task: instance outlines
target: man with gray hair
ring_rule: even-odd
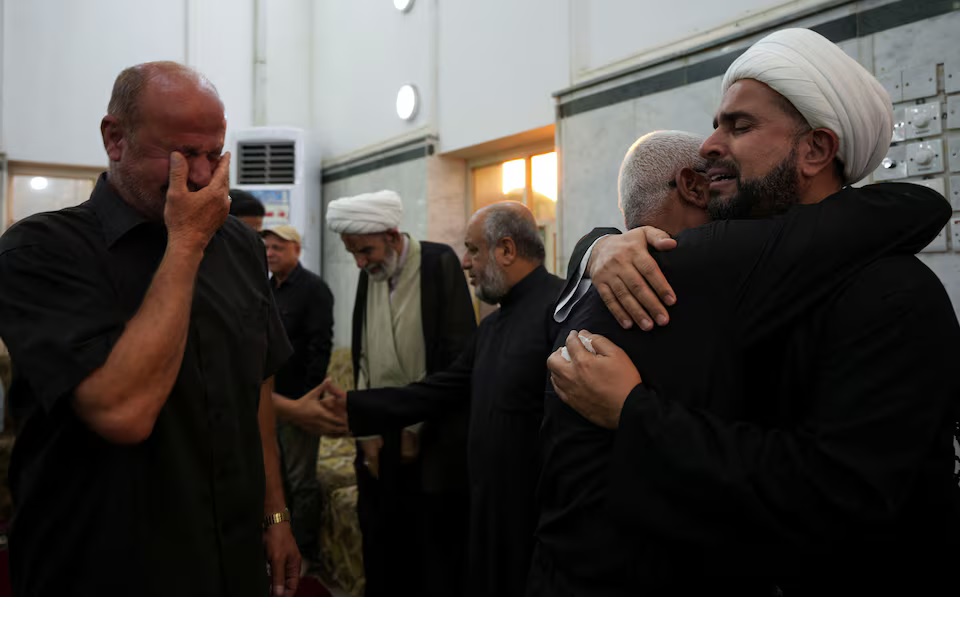
[[[682,232],[676,249],[657,258],[681,296],[668,327],[651,333],[623,330],[592,291],[566,320],[570,328],[591,327],[566,338],[569,362],[556,352],[549,362],[556,397],[548,396],[544,432],[547,443],[537,576],[541,591],[713,592],[781,586],[785,593],[929,592],[954,576],[952,548],[957,533],[958,497],[952,474],[952,432],[958,413],[957,365],[960,330],[941,284],[911,254],[928,243],[949,217],[949,204],[930,189],[900,183],[840,189],[867,176],[879,163],[892,128],[891,107],[877,81],[833,44],[811,31],[786,29],[763,40],[730,68],[714,134],[704,144],[714,211],[734,211],[734,218]],[[614,548],[614,554],[587,555],[585,549]],[[926,577],[934,564],[943,567],[933,581]],[[625,349],[596,334],[598,328]]]
[[[498,202],[476,211],[467,226],[465,239],[466,253],[462,261],[479,299],[501,307],[482,321],[472,342],[451,366],[405,387],[348,392],[345,403],[326,400],[336,423],[346,422],[355,434],[387,433],[419,421],[438,418],[469,402],[468,470],[470,513],[467,595],[515,596],[524,594],[536,519],[534,496],[537,476],[537,439],[543,413],[544,363],[553,343],[556,328],[549,315],[563,280],[548,273],[543,266],[545,251],[535,218],[526,206],[515,202]]]
[[[445,244],[421,241],[399,230],[404,205],[396,192],[386,190],[333,200],[327,207],[327,226],[340,237],[361,270],[352,322],[352,357],[356,389],[406,385],[449,366],[466,347],[476,327],[475,314],[456,254]],[[422,426],[358,439],[355,466],[358,484],[358,513],[363,539],[363,553],[367,595],[459,594],[466,541],[466,415],[462,407]]]
[[[703,137],[683,131],[667,130],[648,133],[635,141],[624,156],[618,175],[618,202],[628,230],[622,238],[612,237],[621,234],[617,228],[597,228],[579,241],[571,256],[567,282],[554,315],[557,322],[563,322],[579,299],[593,286],[624,328],[629,328],[631,314],[645,331],[653,328],[653,322],[649,316],[665,317],[666,313],[659,299],[646,288],[634,298],[622,292],[631,290],[616,276],[602,278],[610,270],[633,273],[635,268],[661,291],[669,290],[656,263],[646,251],[647,243],[660,250],[671,250],[677,243],[671,238],[685,229],[702,225],[709,221],[707,210],[709,195],[704,175],[707,162],[698,154]],[[607,242],[605,257],[613,265],[603,264],[605,270],[599,271],[593,256],[594,248],[603,241]],[[618,259],[628,264],[617,264]]]
[[[621,165],[618,181],[619,206],[624,215],[625,225],[630,229],[646,226],[656,227],[672,235],[707,222],[707,218],[700,199],[691,200],[685,197],[687,191],[677,182],[679,178],[675,167],[681,166],[703,175],[706,171],[706,160],[700,156],[699,149],[703,141],[702,137],[682,131],[655,131],[640,138],[630,147]],[[675,205],[668,205],[668,199],[674,196],[679,197]]]

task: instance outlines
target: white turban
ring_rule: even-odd
[[[792,103],[812,128],[826,128],[836,133],[839,139],[838,158],[843,162],[845,183],[856,183],[871,173],[884,158],[892,139],[893,119],[891,99],[880,83],[863,67],[826,38],[808,29],[792,28],[778,31],[760,40],[733,62],[723,78],[722,91],[726,92],[731,85],[740,79],[753,79],[768,85]]]
[[[336,199],[329,203],[327,211],[327,225],[330,230],[339,234],[374,234],[398,228],[403,212],[402,201],[397,193],[387,190]]]

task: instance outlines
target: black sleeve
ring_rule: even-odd
[[[752,340],[759,340],[793,321],[841,280],[882,256],[915,254],[936,237],[951,216],[951,205],[933,190],[919,185],[892,183],[844,189],[816,204],[795,206],[783,215],[771,218],[716,222],[685,231],[678,236],[678,249],[657,254],[665,275],[670,281],[674,269],[682,269],[713,280],[713,289],[731,294],[738,329]],[[590,245],[600,236],[621,233],[616,228],[597,228],[579,240],[568,266],[567,281],[558,299],[562,299],[574,287],[579,264]]]
[[[123,332],[127,318],[122,315],[106,273],[99,272],[94,255],[81,254],[65,246],[59,247],[37,242],[6,250],[0,256],[0,333],[19,372],[29,383],[48,412],[90,374],[105,363],[113,347]]]
[[[576,285],[578,281],[576,275],[578,272],[580,263],[587,251],[596,240],[606,235],[617,235],[622,233],[619,229],[611,227],[597,227],[581,238],[576,245],[569,261],[566,273],[566,283],[557,298],[558,301],[568,294]]]
[[[334,301],[332,292],[322,279],[316,278],[311,298],[308,302],[305,328],[307,333],[306,354],[307,367],[305,380],[307,389],[311,389],[323,382],[326,376],[332,352],[333,338],[333,311]]]
[[[890,393],[904,382],[882,377],[894,359],[903,359],[899,371],[923,368],[924,337],[912,328],[918,309],[931,301],[902,287],[895,298],[880,290],[857,309],[853,292],[845,293],[834,313],[858,318],[863,326],[847,325],[848,339],[838,330],[830,350],[838,367],[845,362],[845,374],[820,380],[817,403],[811,404],[802,429],[791,430],[729,420],[679,405],[641,385],[632,392],[624,405],[611,465],[613,498],[622,517],[647,526],[659,526],[646,516],[649,508],[663,515],[662,526],[675,532],[678,519],[703,516],[705,520],[680,526],[689,534],[702,537],[744,534],[747,529],[775,531],[785,535],[796,528],[795,516],[833,511],[842,522],[868,513],[854,511],[867,501],[854,501],[846,513],[835,513],[845,495],[837,491],[834,504],[817,498],[815,481],[847,473],[848,487],[865,478],[864,471],[874,470],[875,476],[895,472],[879,449],[865,459],[833,460],[834,469],[825,469],[831,454],[820,447],[834,431],[857,437],[854,446],[869,450],[869,431],[885,427],[893,432],[911,419],[926,383],[936,388],[938,366],[931,366],[909,381],[910,393]],[[949,204],[939,195],[923,186],[892,184],[844,190],[814,206],[799,206],[776,218],[715,223],[680,234],[678,248],[661,256],[667,275],[673,265],[715,280],[716,289],[733,296],[733,310],[743,343],[760,341],[814,308],[837,284],[862,275],[865,268],[883,255],[912,254],[927,244],[950,218]],[[875,274],[861,286],[880,285]],[[870,334],[870,344],[856,339]],[[932,319],[917,320],[917,328]],[[887,355],[876,346],[886,344]]]
[[[622,233],[619,229],[612,227],[596,227],[587,234],[580,238],[575,246],[568,265],[566,275],[567,273],[568,285],[571,275],[577,272],[580,264],[586,252],[595,241],[600,238],[607,235],[618,235]]]
[[[474,333],[465,349],[448,369],[431,374],[420,381],[401,387],[389,387],[347,392],[347,408],[351,432],[356,436],[378,435],[393,430],[399,430],[410,425],[441,417],[465,406],[470,399],[472,376],[476,345],[476,336]]]
[[[809,312],[816,302],[840,282],[884,255],[913,255],[929,243],[950,219],[951,207],[943,197],[927,187],[905,184],[884,184],[855,189],[845,189],[817,204],[797,207],[782,218],[782,223],[755,254],[755,260],[742,275],[735,294],[736,323],[750,340],[759,340],[796,320],[798,316]],[[713,250],[734,251],[719,242]],[[740,226],[755,223],[747,220]]]
[[[440,332],[441,348],[441,361],[444,368],[453,363],[468,344],[476,329],[476,317],[468,288],[456,254],[449,246],[440,255],[440,281],[443,303],[439,311],[440,316],[438,324]]]
[[[858,274],[832,308],[818,348],[816,374],[805,414],[796,425],[757,424],[728,420],[682,406],[639,384],[624,405],[613,454],[611,490],[617,519],[644,530],[702,544],[785,541],[810,547],[826,540],[852,539],[905,516],[908,499],[930,467],[930,449],[944,448],[946,463],[960,394],[960,331],[950,303],[938,279],[913,256],[882,259]]]

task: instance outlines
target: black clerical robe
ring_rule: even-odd
[[[536,520],[534,492],[537,475],[537,437],[543,414],[543,389],[546,377],[545,362],[550,353],[556,326],[549,317],[563,281],[539,267],[513,287],[501,302],[500,308],[482,321],[473,341],[449,369],[429,375],[423,380],[401,388],[383,388],[348,393],[347,405],[351,430],[358,435],[376,434],[442,415],[469,402],[468,463],[470,510],[468,593],[479,595],[523,595],[528,572]]]
[[[657,258],[679,297],[668,326],[649,333],[621,330],[593,290],[574,308],[559,334],[583,328],[608,336],[631,356],[643,379],[626,400],[618,431],[598,429],[561,402],[548,384],[543,435],[544,464],[539,492],[541,514],[531,592],[542,594],[598,594],[764,592],[815,577],[821,594],[851,586],[874,587],[885,570],[893,569],[894,581],[906,574],[911,559],[929,559],[927,544],[943,549],[956,508],[956,488],[952,480],[952,422],[957,416],[959,327],[941,283],[910,254],[923,247],[949,218],[949,204],[930,190],[905,184],[845,189],[816,205],[798,206],[779,218],[714,223],[679,234],[677,248]]]

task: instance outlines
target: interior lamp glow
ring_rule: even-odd
[[[505,196],[513,191],[523,191],[526,186],[526,164],[525,159],[521,158],[515,160],[504,162],[501,167],[502,185],[502,192]]]
[[[401,12],[405,12],[409,11],[412,7],[414,0],[393,0],[394,7]]]
[[[557,156],[556,151],[533,156],[531,160],[532,168],[532,186],[534,191],[546,197],[556,203],[558,190],[557,175]]]
[[[397,94],[396,103],[396,111],[398,116],[403,120],[408,121],[413,119],[417,112],[419,104],[419,99],[416,87],[408,84],[401,87]]]
[[[48,180],[44,177],[39,176],[33,177],[30,181],[30,187],[34,190],[40,191],[46,189],[48,185]]]

